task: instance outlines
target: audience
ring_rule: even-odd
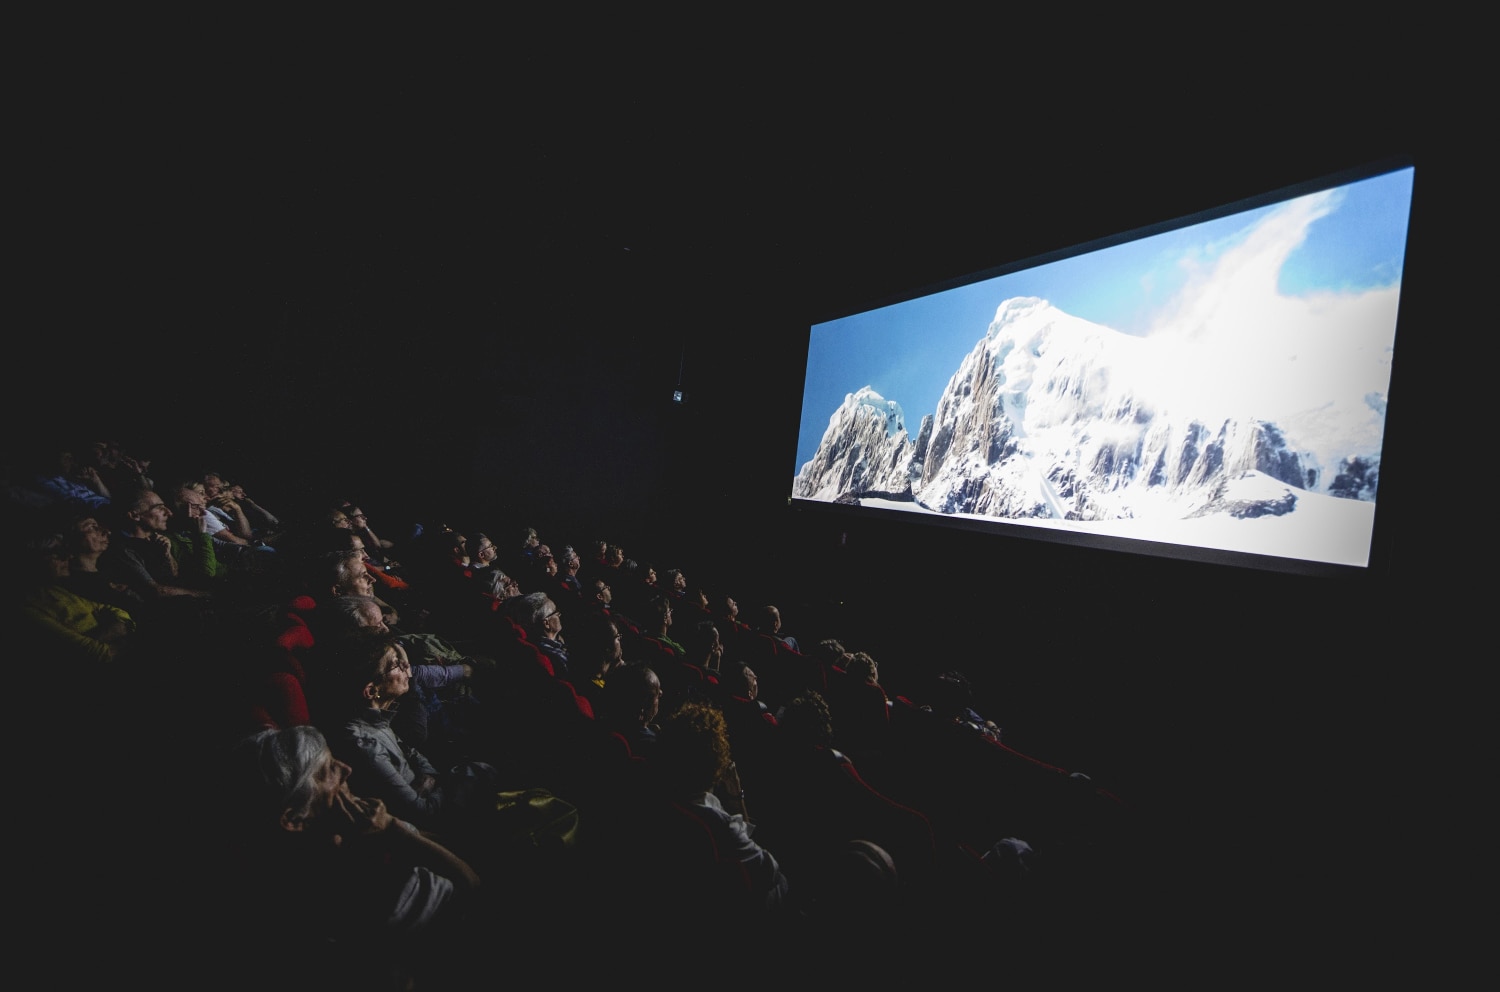
[[[235,799],[244,806],[245,856],[301,901],[283,921],[261,920],[315,945],[323,933],[355,947],[380,948],[385,935],[467,929],[477,904],[474,865],[487,872],[480,810],[493,808],[494,789],[592,787],[582,832],[605,858],[625,855],[598,837],[619,825],[600,797],[630,813],[629,792],[687,811],[737,869],[759,913],[848,934],[930,910],[945,890],[966,896],[1000,864],[1058,862],[1100,849],[1097,786],[1033,760],[1024,775],[953,749],[949,730],[999,748],[999,727],[975,711],[972,686],[961,673],[887,687],[870,651],[851,651],[807,622],[810,653],[782,629],[780,608],[765,606],[752,633],[732,596],[713,596],[684,577],[709,572],[701,562],[666,571],[657,585],[612,542],[591,543],[588,563],[567,543],[555,557],[530,526],[521,529],[513,566],[502,569],[486,533],[508,533],[511,523],[465,516],[466,528],[420,527],[399,547],[375,535],[359,505],[342,501],[302,514],[273,515],[216,471],[153,489],[144,463],[101,441],[88,447],[89,472],[60,456],[47,477],[10,476],[37,488],[8,487],[15,516],[14,600],[47,660],[72,661],[77,670],[151,662],[204,665],[203,689],[248,700],[262,672],[231,661],[267,650],[286,659],[287,677],[308,683],[302,726],[271,726],[243,743]],[[845,744],[837,686],[861,685],[900,701],[887,738],[898,757],[876,792],[852,766],[878,767]],[[232,546],[249,548],[275,533],[279,564],[256,582],[227,582],[243,568]],[[424,972],[427,937],[403,944],[392,977]],[[616,589],[655,594],[637,605],[644,628],[619,612]],[[680,669],[701,672],[701,691],[663,697],[663,678],[678,686]],[[138,633],[180,623],[184,631],[168,652]],[[197,620],[159,608],[175,600],[197,604]],[[229,644],[252,629],[274,632],[259,643]],[[752,651],[755,632],[777,642],[766,655]],[[904,653],[886,678],[904,678],[910,665]],[[764,816],[751,821],[747,802],[764,797]],[[826,700],[809,690],[835,672]],[[1003,818],[972,813],[988,804],[1007,811]],[[594,731],[616,740],[612,757]]]

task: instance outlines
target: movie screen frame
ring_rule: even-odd
[[[1351,168],[1218,207],[928,286],[853,312],[817,317],[811,325],[789,504],[797,508],[1001,534],[1123,552],[1309,574],[1364,573],[1376,552],[1381,462],[1390,438],[1387,422],[1415,184],[1415,161],[1407,155]]]

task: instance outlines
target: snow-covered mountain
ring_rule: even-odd
[[[900,405],[867,387],[849,396],[832,416],[817,451],[794,479],[793,495],[825,500],[909,491],[916,502],[931,511],[1015,518],[1102,521],[1144,518],[1180,520],[1218,513],[1240,518],[1286,514],[1295,508],[1301,493],[1314,493],[1374,502],[1379,470],[1378,430],[1373,450],[1340,450],[1332,457],[1329,445],[1310,443],[1305,422],[1301,446],[1289,441],[1290,428],[1243,411],[1216,409],[1213,402],[1188,403],[1178,378],[1191,373],[1172,367],[1158,344],[1072,316],[1033,296],[1004,300],[985,334],[951,377],[934,415],[924,418],[917,440],[908,439]],[[1363,416],[1380,417],[1384,397],[1371,395]]]
[[[868,386],[846,396],[842,404],[832,415],[816,453],[794,480],[793,496],[831,501],[847,495],[871,492],[908,493],[922,460],[919,449],[925,449],[922,434],[916,443],[908,438],[903,411],[897,402],[886,399]],[[931,416],[923,420],[923,435],[930,432]]]

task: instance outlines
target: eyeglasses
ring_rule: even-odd
[[[149,513],[160,509],[167,509],[166,503],[158,502],[145,507],[141,512]]]

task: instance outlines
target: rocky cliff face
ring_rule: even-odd
[[[1330,474],[1310,454],[1291,449],[1280,426],[1257,418],[1209,418],[1164,408],[1149,386],[1162,378],[1144,341],[1066,314],[1038,298],[1013,298],[1001,304],[987,332],[952,376],[934,415],[924,418],[916,441],[908,440],[900,406],[867,388],[849,396],[831,419],[818,450],[794,481],[794,495],[827,500],[873,490],[900,492],[909,486],[916,501],[935,511],[1012,518],[1050,518],[1094,521],[1163,513],[1178,519],[1215,511],[1247,516],[1287,513],[1302,490],[1373,501],[1378,475],[1378,454],[1352,455]],[[1275,485],[1246,487],[1236,481],[1261,476]]]
[[[885,399],[868,386],[847,396],[843,404],[833,414],[814,457],[805,465],[794,480],[792,495],[830,501],[870,491],[910,493],[918,443],[908,440],[903,413],[899,404]],[[924,418],[923,429],[929,429],[930,418]]]

